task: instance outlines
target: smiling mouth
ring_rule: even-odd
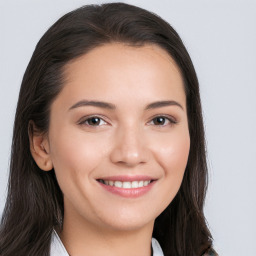
[[[130,189],[146,187],[155,180],[147,180],[129,181],[117,181],[107,180],[99,179],[97,181],[105,185],[120,188]]]

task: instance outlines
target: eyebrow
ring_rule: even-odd
[[[72,106],[69,109],[69,110],[74,109],[80,107],[88,106],[92,106],[102,108],[113,110],[116,109],[116,106],[113,104],[100,101],[92,101],[86,100],[82,100],[76,103]]]
[[[180,107],[183,111],[183,108],[181,104],[173,100],[169,100],[171,101],[159,101],[151,103],[150,104],[146,106],[146,110],[158,108],[169,106],[176,106]]]
[[[106,109],[115,110],[116,108],[116,106],[114,104],[101,101],[95,101],[85,100],[81,100],[70,107],[69,110],[71,110],[80,107],[88,106],[92,106]],[[154,109],[169,106],[177,106],[181,108],[183,111],[183,108],[181,104],[173,100],[168,100],[170,101],[159,101],[148,104],[145,109],[146,110]]]

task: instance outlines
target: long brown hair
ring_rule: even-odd
[[[161,47],[174,59],[182,74],[186,96],[191,147],[183,181],[176,197],[164,211],[155,221],[153,235],[159,242],[166,256],[200,256],[213,243],[204,217],[203,208],[207,184],[207,170],[204,133],[198,81],[191,59],[178,34],[169,24],[156,15],[140,8],[122,3],[112,3],[100,5],[91,5],[85,6],[68,13],[58,20],[44,35],[38,43],[24,75],[20,91],[14,126],[7,200],[1,222],[0,239],[0,256],[34,256],[49,255],[51,235],[54,228],[61,228],[64,211],[62,194],[55,176],[54,170],[47,172],[41,171],[34,161],[30,153],[28,132],[31,119],[39,130],[46,133],[49,125],[49,113],[51,104],[60,92],[64,84],[63,69],[68,62],[86,53],[97,46],[113,42],[119,42],[138,47],[148,44],[155,44]]]

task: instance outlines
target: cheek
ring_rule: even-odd
[[[165,195],[172,200],[178,191],[181,184],[187,163],[189,153],[190,145],[190,141],[189,132],[185,130],[186,131],[176,133],[161,141],[161,145],[156,146],[155,154],[155,158],[161,167],[163,174],[163,185],[165,188]]]
[[[166,175],[175,175],[175,174],[179,175],[183,175],[186,167],[188,158],[190,145],[190,141],[189,136],[186,136],[181,139],[177,138],[174,138],[170,144],[163,150],[162,155],[162,159],[163,167],[164,165],[166,171]]]
[[[190,145],[190,139],[189,132],[187,129],[183,129],[171,134],[167,134],[154,142],[154,151],[155,157],[160,165],[162,166],[165,171],[165,175],[173,174],[177,172],[184,172],[187,162],[189,153]]]
[[[85,180],[89,179],[91,174],[96,167],[103,161],[105,155],[104,148],[101,140],[92,135],[85,136],[84,131],[78,132],[72,129],[68,129],[63,128],[60,132],[52,132],[51,137],[51,155],[55,171],[58,178],[59,182],[64,182],[68,183],[69,180],[75,180],[75,182],[79,180]]]

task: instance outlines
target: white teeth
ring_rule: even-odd
[[[143,185],[146,186],[148,185],[150,181],[144,181]]]
[[[139,181],[138,187],[143,187],[144,183],[143,181]]]
[[[132,188],[138,188],[139,186],[138,187],[139,182],[137,181],[133,181],[131,184]]]
[[[131,182],[127,181],[121,182],[123,181],[118,181],[104,180],[100,180],[98,181],[106,185],[113,186],[120,188],[130,189],[131,188],[140,188],[146,186],[148,186],[150,184],[150,180],[144,181],[133,181]]]
[[[121,187],[126,188],[131,188],[132,186],[131,182],[123,182],[123,186]]]
[[[116,187],[122,188],[122,184],[123,185],[121,181],[115,181],[114,184],[115,188]]]

